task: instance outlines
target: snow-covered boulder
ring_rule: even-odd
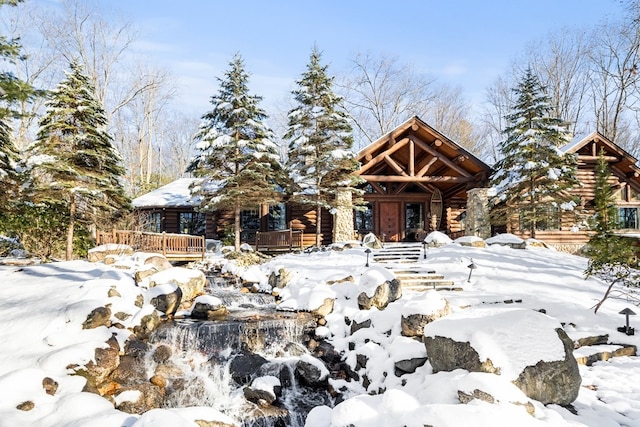
[[[451,313],[451,308],[447,300],[437,291],[429,291],[417,298],[415,298],[406,303],[403,308],[403,313],[401,317],[401,328],[403,336],[410,337],[422,336],[424,328],[427,324],[432,322]]]
[[[485,240],[486,244],[491,245],[495,245],[508,246],[514,249],[526,249],[526,241],[510,233],[503,233],[489,238]]]
[[[382,311],[388,304],[399,299],[402,295],[402,291],[400,283],[392,273],[383,267],[374,266],[369,269],[361,276],[358,288],[359,292],[358,299],[359,308],[363,310],[367,310],[375,307]]]
[[[438,247],[443,246],[447,244],[452,243],[452,239],[444,233],[437,231],[433,231],[426,236],[423,241],[429,247]]]
[[[179,309],[183,294],[181,288],[174,284],[165,284],[154,287],[146,292],[146,296],[148,299],[150,304],[154,306],[157,310],[171,316]]]
[[[552,403],[566,406],[577,398],[581,382],[578,366],[573,355],[573,342],[566,334],[557,320],[535,311],[523,309],[507,309],[497,310],[477,309],[462,312],[440,319],[425,326],[424,331],[424,340],[429,360],[435,372],[464,369],[470,372],[485,372],[501,375],[512,382],[529,397],[545,404]]]
[[[203,294],[207,281],[203,272],[199,270],[195,270],[182,267],[175,267],[154,274],[148,278],[148,286],[152,287],[165,284],[173,284],[178,286],[182,292],[182,302],[181,307],[184,308],[190,307],[196,297]]]
[[[213,296],[203,295],[196,298],[190,312],[190,317],[200,319],[212,319],[221,317],[226,315],[230,312],[224,305],[220,299]]]
[[[133,255],[134,251],[132,247],[127,245],[117,244],[105,244],[89,249],[88,254],[88,262],[99,262],[104,261],[107,255],[112,255],[129,256]]]
[[[486,247],[486,242],[481,238],[477,236],[464,236],[458,238],[453,241],[453,243],[459,244],[463,246],[476,247],[482,248]]]
[[[259,377],[253,380],[250,386],[244,388],[243,392],[246,399],[262,407],[271,405],[281,393],[281,384],[279,378],[272,376],[265,376],[263,377]]]
[[[376,235],[372,233],[369,233],[363,237],[362,246],[372,249],[379,249],[383,248],[383,244],[380,240]]]
[[[310,355],[302,355],[296,364],[295,370],[296,376],[300,378],[303,383],[309,385],[313,386],[326,384],[330,373],[322,361]]]

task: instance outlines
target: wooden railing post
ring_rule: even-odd
[[[293,231],[291,227],[289,229],[289,251],[293,250],[292,249],[293,239]]]
[[[166,249],[167,241],[166,232],[162,232],[162,253],[165,257],[166,255]]]

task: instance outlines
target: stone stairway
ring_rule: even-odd
[[[384,248],[377,250],[373,252],[373,260],[394,273],[401,285],[403,290],[418,291],[424,291],[433,289],[438,290],[462,290],[454,286],[454,282],[449,280],[445,280],[443,275],[437,274],[433,268],[425,265],[421,265],[418,261],[423,257],[423,249],[421,243],[405,243],[391,244],[387,243]]]

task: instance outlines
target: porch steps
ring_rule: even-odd
[[[454,282],[449,280],[445,280],[444,275],[438,273],[431,267],[421,265],[417,262],[423,257],[423,249],[421,243],[391,244],[387,243],[385,247],[374,252],[373,260],[384,266],[395,275],[404,290],[420,292],[430,290],[461,290],[461,288],[455,286]]]

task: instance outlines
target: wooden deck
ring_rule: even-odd
[[[196,236],[183,234],[163,233],[156,233],[122,230],[114,230],[110,232],[97,232],[97,245],[110,244],[122,244],[130,246],[137,251],[160,253],[166,257],[169,261],[191,261],[204,259],[206,246],[204,236]]]
[[[265,232],[256,232],[255,247],[256,251],[267,253],[289,252],[296,250],[301,250],[316,245],[316,234],[304,233],[302,229],[294,229],[290,228],[285,230]],[[322,240],[323,235],[319,236]]]

